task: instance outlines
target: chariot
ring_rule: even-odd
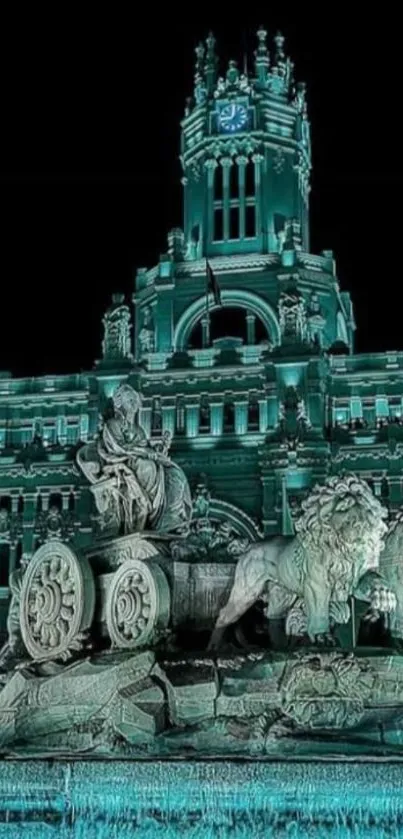
[[[22,579],[19,606],[20,631],[26,649],[33,660],[62,659],[86,646],[100,641],[114,649],[131,650],[156,644],[168,634],[185,626],[207,631],[212,628],[220,610],[229,595],[234,574],[235,562],[204,563],[178,560],[170,549],[172,537],[142,532],[99,543],[80,551],[58,540],[52,540],[39,547],[33,556]]]

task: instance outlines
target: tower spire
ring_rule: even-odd
[[[285,38],[281,32],[277,32],[277,33],[274,39],[275,47],[275,60],[276,64],[284,63],[285,58],[285,54],[284,50]]]
[[[264,85],[266,81],[267,73],[270,63],[270,59],[266,41],[267,41],[267,30],[262,26],[260,26],[257,32],[258,42],[258,46],[255,52],[255,64],[256,76],[260,84]]]
[[[194,81],[194,97],[197,104],[199,104],[204,100],[205,96],[206,88],[204,74],[204,67],[205,49],[204,45],[201,41],[195,49],[196,59]]]
[[[210,32],[206,40],[206,52],[205,73],[207,92],[210,96],[213,92],[216,81],[217,69],[217,57],[215,51],[216,40],[212,32]]]

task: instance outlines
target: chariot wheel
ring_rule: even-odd
[[[111,581],[106,604],[106,617],[108,632],[113,646],[119,648],[137,648],[153,641],[159,630],[165,629],[168,625],[170,617],[170,588],[166,577],[162,569],[156,563],[148,564],[138,559],[130,559],[123,563],[115,573]]]
[[[93,619],[95,606],[95,586],[91,568],[85,556],[78,558],[71,548],[59,541],[53,540],[43,545],[36,551],[25,572],[22,583],[20,603],[20,621],[21,633],[26,649],[34,660],[67,657],[70,649],[79,648],[80,635],[90,627]]]

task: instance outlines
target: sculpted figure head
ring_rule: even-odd
[[[121,384],[116,390],[113,395],[112,398],[115,414],[120,415],[129,422],[134,420],[141,407],[141,397],[129,384]]]
[[[302,505],[302,514],[296,523],[296,530],[305,548],[306,573],[309,574],[310,564],[318,560],[326,564],[328,568],[328,575],[333,591],[333,600],[344,600],[351,592],[353,586],[366,570],[377,568],[387,528],[385,522],[387,511],[373,494],[367,483],[353,475],[343,477],[334,476],[322,486],[316,486]]]

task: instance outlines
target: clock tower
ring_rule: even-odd
[[[275,36],[272,52],[267,46],[267,31],[262,27],[257,32],[258,41],[253,69],[240,72],[235,62],[231,60],[224,76],[218,76],[214,37],[210,35],[205,43],[197,47],[193,97],[187,101],[185,117],[182,123],[181,158],[183,168],[185,241],[189,259],[247,253],[281,253],[288,236],[296,234],[304,251],[309,252],[309,178],[311,166],[310,135],[304,84],[295,84],[292,61],[285,55],[283,35]]]

